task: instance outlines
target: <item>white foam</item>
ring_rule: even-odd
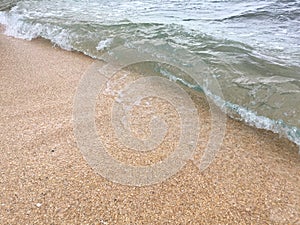
[[[180,78],[179,78],[172,74],[166,71],[161,69],[160,71],[162,75],[166,76],[168,78],[172,81],[178,81],[190,88],[198,90],[203,90],[206,95],[225,113],[234,119],[238,119],[242,121],[251,126],[261,129],[269,130],[280,135],[284,136],[299,146],[299,154],[300,152],[300,134],[299,136],[300,131],[297,127],[291,126],[286,125],[282,120],[273,120],[267,117],[263,116],[257,115],[257,113],[239,105],[226,101],[219,96],[215,95],[209,90],[204,87],[200,87],[191,84]],[[278,77],[274,77],[269,79],[262,79],[262,81],[267,82],[279,82],[274,78]],[[231,113],[232,112],[239,114],[239,119]],[[250,80],[246,80],[248,84]],[[245,80],[240,80],[239,82],[244,81]]]
[[[59,26],[36,23],[25,22],[25,19],[21,15],[15,14],[11,14],[8,12],[0,12],[0,23],[5,25],[6,29],[4,33],[9,36],[13,36],[13,37],[27,40],[31,40],[38,37],[41,37],[49,40],[60,47],[66,50],[72,50],[72,47],[69,40],[70,40],[71,34],[67,30],[60,27]]]
[[[96,50],[100,51],[105,49],[109,47],[112,43],[113,42],[113,38],[107,38],[109,39],[102,40],[99,42],[96,48]]]
[[[257,115],[257,113],[250,110],[244,107],[226,101],[210,92],[209,90],[204,89],[205,94],[213,100],[217,106],[218,106],[231,117],[235,119],[239,119],[249,125],[257,128],[271,131],[287,138],[298,145],[300,150],[300,132],[299,128],[285,124],[283,120],[273,120],[267,117],[263,116]],[[238,118],[232,114],[228,113],[228,109],[233,111],[238,114],[241,118]]]

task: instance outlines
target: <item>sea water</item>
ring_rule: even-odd
[[[232,117],[242,120],[251,125],[281,134],[300,146],[300,2],[296,0],[266,0],[262,1],[254,0],[245,1],[241,0],[133,0],[28,0],[20,1],[12,0],[8,1],[0,0],[0,22],[6,26],[6,34],[12,36],[29,40],[39,37],[45,38],[64,49],[79,51],[91,57],[100,59],[103,54],[119,46],[129,46],[138,50],[153,52],[157,48],[160,52],[160,57],[169,58],[174,58],[174,52],[180,55],[180,49],[184,49],[195,59],[200,59],[208,68],[210,76],[217,80],[222,90],[223,95],[219,96],[207,87],[196,86],[175,73],[170,73],[162,68],[158,69],[162,75],[195,89],[203,91],[208,95],[225,111]],[[202,71],[193,71],[200,76]],[[187,64],[192,58],[186,58]],[[119,57],[129,57],[124,55]]]

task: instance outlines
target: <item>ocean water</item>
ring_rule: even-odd
[[[256,127],[274,131],[300,145],[300,0],[251,0],[247,1],[239,0],[192,0],[188,1],[180,0],[114,0],[110,1],[98,0],[30,0],[19,1],[13,0],[8,1],[0,0],[0,23],[6,26],[6,34],[15,37],[30,40],[39,37],[45,38],[64,49],[79,51],[91,57],[101,59],[102,55],[119,46],[130,46],[138,51],[159,52],[160,57],[173,58],[183,50],[190,54],[186,61],[199,59],[207,65],[210,76],[217,80],[222,89],[223,96],[218,96],[214,91],[202,86],[197,87],[187,79],[175,73],[171,74],[160,68],[161,75],[177,80],[190,87],[206,92],[230,116]],[[200,76],[202,71],[192,71]],[[128,55],[119,55],[124,58]]]

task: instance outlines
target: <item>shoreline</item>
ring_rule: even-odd
[[[297,146],[286,139],[280,139],[277,134],[245,125],[243,123],[228,119],[225,139],[216,158],[207,170],[201,173],[192,163],[188,163],[183,169],[163,183],[145,187],[129,187],[110,182],[94,172],[84,159],[78,148],[73,134],[72,113],[73,98],[80,79],[94,60],[80,53],[66,51],[53,47],[48,40],[34,40],[30,42],[9,37],[0,34],[1,60],[0,66],[1,92],[1,151],[2,157],[0,161],[1,169],[0,187],[1,193],[0,204],[1,224],[14,223],[98,223],[102,224],[149,223],[259,223],[299,223],[299,206],[300,194],[299,190],[300,160]],[[200,109],[202,100],[194,95]]]

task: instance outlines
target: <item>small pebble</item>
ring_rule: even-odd
[[[38,203],[35,205],[39,208],[43,205],[40,203]]]

